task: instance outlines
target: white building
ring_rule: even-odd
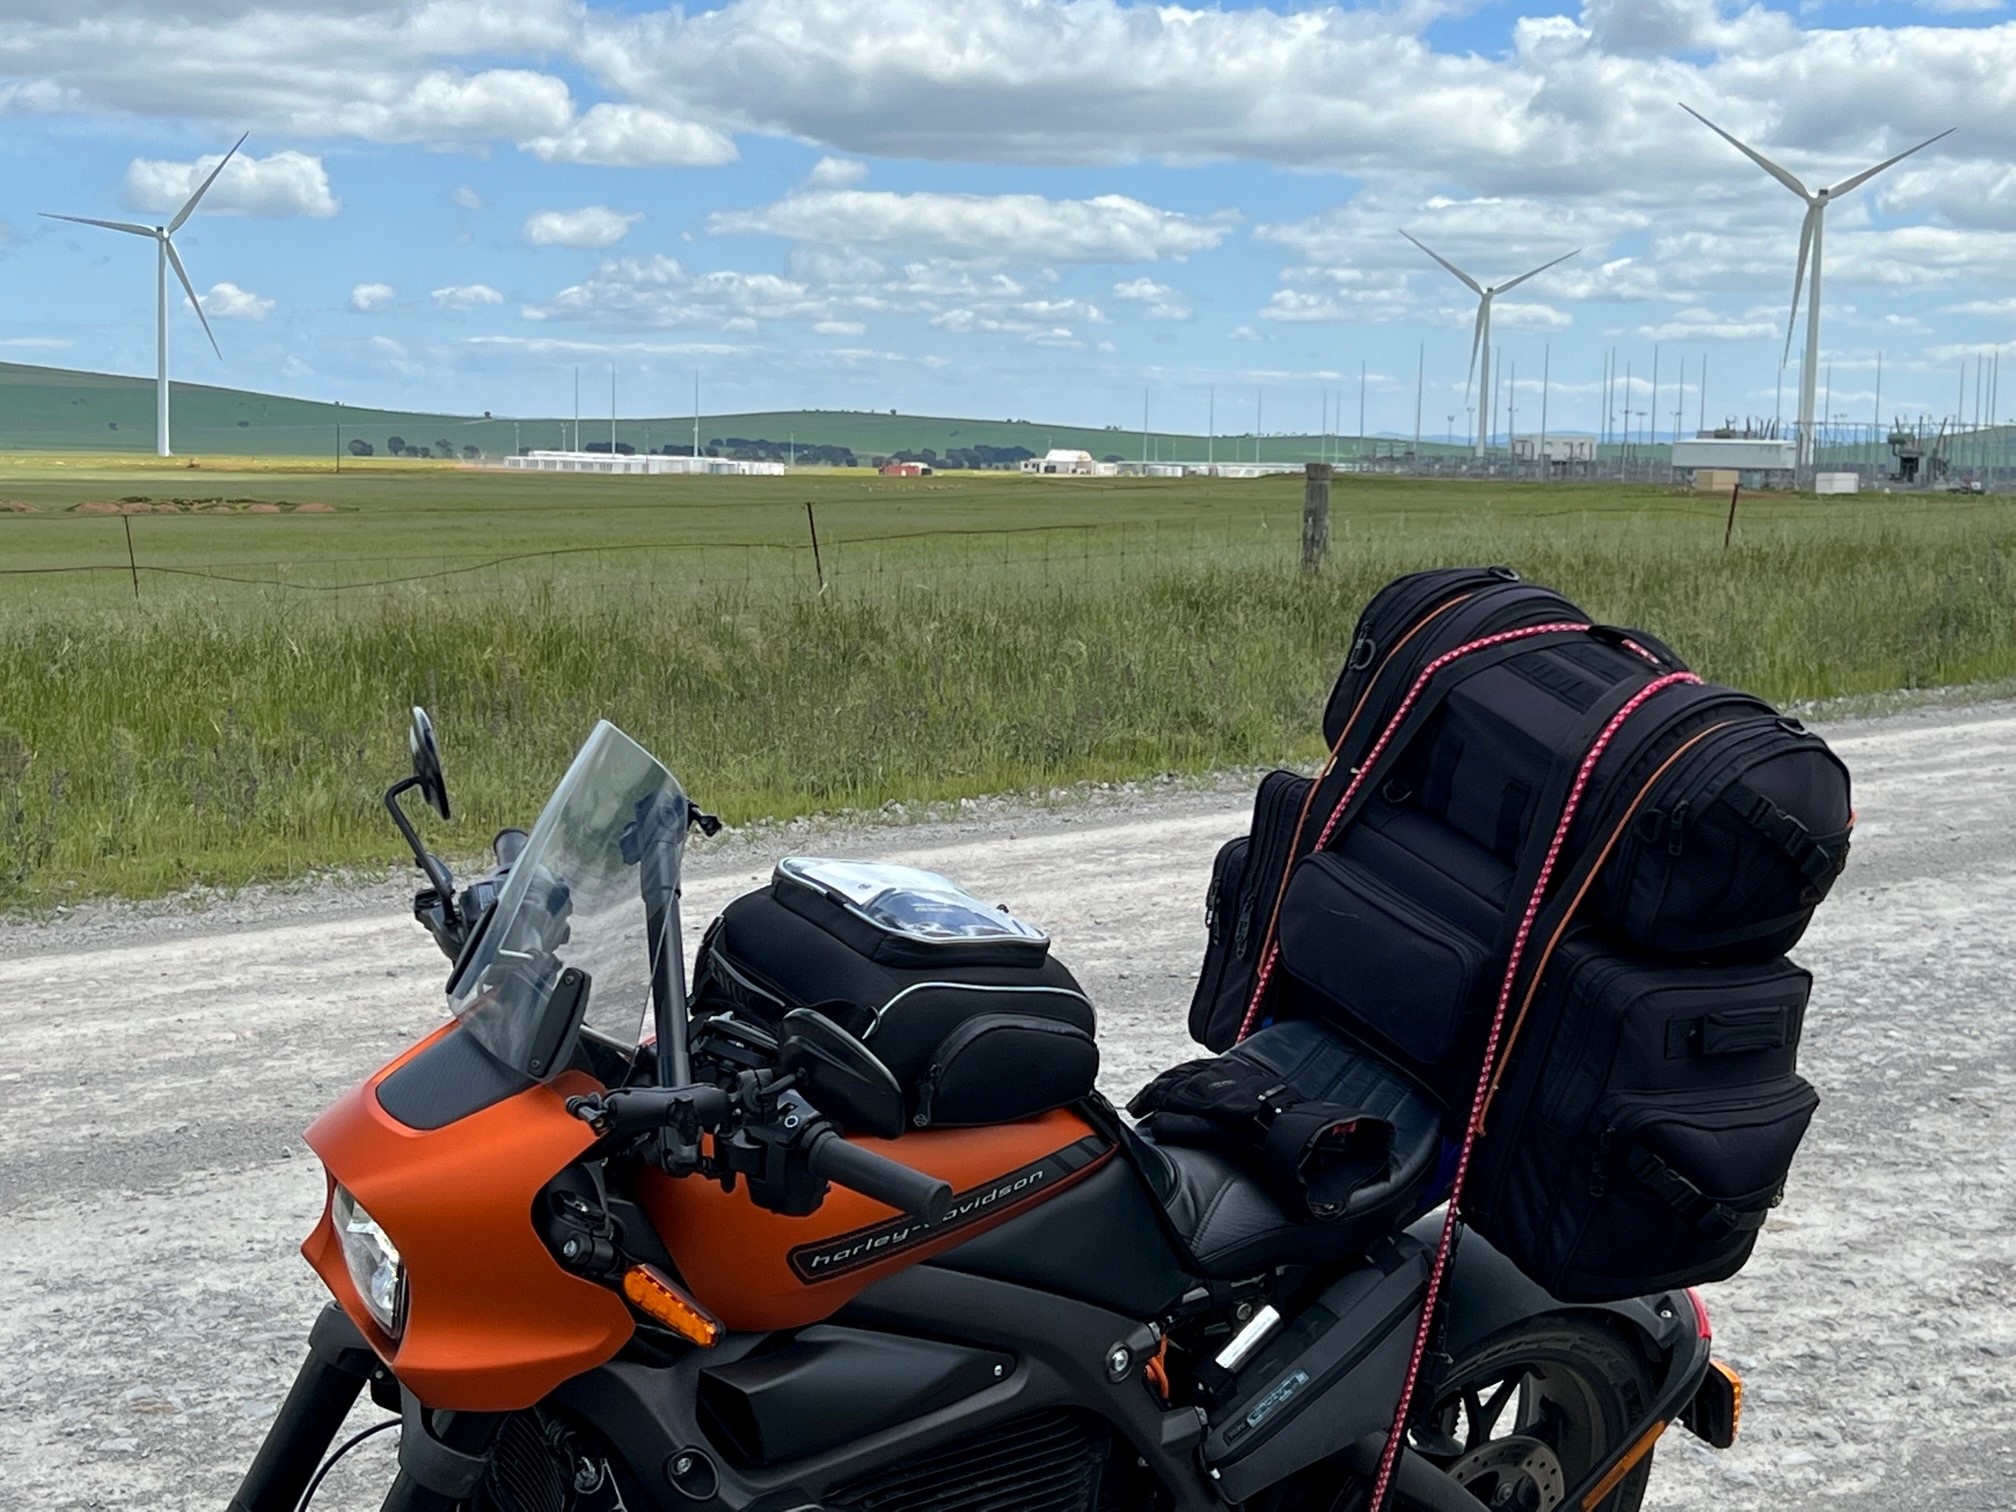
[[[536,451],[506,457],[503,462],[505,469],[549,472],[642,475],[782,476],[788,471],[783,463],[739,460],[702,456],[549,451]]]
[[[1790,472],[1795,468],[1797,446],[1795,441],[1748,437],[1703,437],[1673,442],[1671,462],[1676,470],[1703,469],[1724,469],[1750,473]]]
[[[1119,471],[1119,464],[1097,462],[1089,451],[1069,449],[1051,449],[1043,457],[1026,459],[1020,463],[1020,472],[1031,474],[1068,476],[1116,476]]]

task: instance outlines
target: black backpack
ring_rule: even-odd
[[[1846,771],[1821,740],[1754,697],[1699,682],[1653,637],[1596,625],[1565,599],[1492,568],[1404,577],[1375,598],[1329,711],[1330,760],[1311,784],[1277,773],[1263,787],[1251,835],[1221,852],[1211,938],[1192,1014],[1192,1032],[1216,1049],[1277,1018],[1318,1018],[1358,1038],[1417,1080],[1447,1108],[1452,1140],[1471,1111],[1501,990],[1513,1011],[1495,1051],[1498,1097],[1464,1210],[1537,1280],[1580,1297],[1633,1296],[1652,1286],[1720,1278],[1743,1264],[1818,1099],[1791,1071],[1801,1022],[1787,993],[1804,976],[1782,959],[1843,866],[1852,819]],[[1685,1021],[1695,1029],[1654,1064],[1633,1049]],[[1520,972],[1504,980],[1518,941]]]
[[[1249,835],[1224,847],[1214,868],[1210,937],[1189,1020],[1193,1038],[1222,1050],[1278,1006],[1253,1003],[1255,980],[1268,953],[1286,942],[1286,907],[1302,886],[1303,925],[1320,922],[1336,899],[1337,869],[1298,885],[1301,862],[1321,845],[1453,925],[1455,956],[1491,955],[1507,942],[1497,937],[1521,875],[1538,869],[1533,834],[1551,824],[1580,757],[1605,718],[1652,678],[1685,666],[1653,636],[1596,626],[1559,594],[1520,583],[1503,567],[1415,574],[1392,583],[1369,605],[1325,719],[1333,755],[1313,783],[1282,772],[1263,781]],[[1650,950],[1734,960],[1770,959],[1794,944],[1845,861],[1851,817],[1846,770],[1823,742],[1754,697],[1705,684],[1670,688],[1623,730],[1585,795],[1566,859],[1578,860],[1627,803],[1637,817],[1608,857],[1594,906],[1624,940]],[[1506,641],[1448,663],[1423,689],[1405,721],[1390,732],[1375,780],[1360,785],[1347,814],[1338,804],[1423,670],[1458,648],[1548,623],[1589,627]],[[1332,988],[1353,963],[1317,963]]]

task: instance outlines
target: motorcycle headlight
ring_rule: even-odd
[[[398,1339],[405,1320],[407,1283],[405,1269],[397,1248],[377,1222],[340,1186],[336,1188],[331,1213],[350,1277],[369,1314],[389,1338]]]

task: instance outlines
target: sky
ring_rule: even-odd
[[[1822,412],[1854,420],[1955,410],[1966,364],[2016,348],[2016,24],[2000,0],[1825,0],[1744,6],[1716,0],[1388,0],[1380,5],[1125,3],[1120,0],[739,0],[681,7],[589,0],[0,0],[0,360],[152,374],[154,253],[140,238],[42,219],[38,211],[162,223],[242,132],[250,136],[176,240],[223,353],[214,355],[185,299],[170,316],[175,377],[354,403],[508,415],[566,413],[579,366],[586,411],[606,414],[611,365],[623,414],[687,411],[697,370],[705,409],[850,408],[1138,426],[1187,430],[1339,428],[1394,433],[1424,432],[1465,434],[1474,297],[1398,234],[1404,229],[1489,284],[1576,252],[1496,304],[1500,378],[1515,378],[1519,430],[1555,429],[1600,427],[1606,361],[1630,370],[1635,426],[1795,411],[1802,336],[1781,368],[1802,205],[1678,106],[1682,100],[1818,187],[1955,126],[1958,131],[1841,199],[1826,217]]]

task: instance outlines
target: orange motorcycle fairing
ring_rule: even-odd
[[[568,1097],[603,1090],[591,1077],[570,1071],[434,1130],[413,1129],[393,1118],[378,1101],[377,1088],[387,1075],[458,1027],[451,1022],[339,1098],[307,1131],[306,1140],[329,1172],[330,1196],[339,1183],[385,1231],[407,1267],[408,1307],[401,1336],[392,1340],[373,1322],[348,1274],[329,1204],[301,1251],[372,1346],[420,1401],[434,1409],[499,1412],[531,1407],[567,1379],[612,1359],[634,1331],[632,1314],[617,1293],[563,1270],[533,1228],[534,1203],[541,1189],[590,1145],[594,1134],[564,1108]]]
[[[834,1185],[817,1212],[792,1218],[757,1207],[741,1185],[733,1193],[702,1177],[671,1178],[655,1171],[639,1172],[637,1193],[692,1295],[732,1330],[764,1331],[809,1325],[829,1316],[874,1282],[969,1239],[1078,1182],[1113,1156],[1113,1146],[1077,1113],[1061,1109],[1031,1119],[987,1127],[917,1130],[890,1141],[855,1135],[851,1142],[951,1183],[956,1195],[945,1218],[935,1225],[900,1214],[868,1197]]]

